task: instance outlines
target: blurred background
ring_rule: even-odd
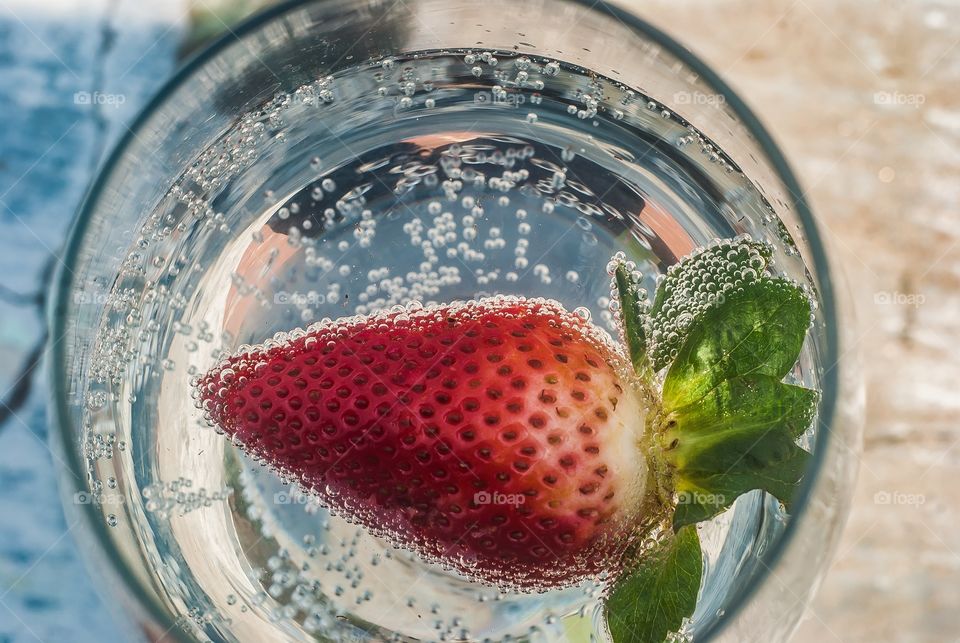
[[[835,261],[845,271],[857,313],[856,346],[864,364],[868,395],[865,442],[853,510],[832,568],[796,635],[796,642],[960,641],[960,347],[960,0],[629,0],[622,3],[679,39],[721,74],[759,114],[798,171]],[[48,277],[85,188],[103,158],[139,110],[189,52],[257,8],[250,0],[0,0],[0,507],[0,642],[116,640],[117,634],[76,549],[56,493],[59,458],[48,450],[42,347],[45,333],[42,307]]]

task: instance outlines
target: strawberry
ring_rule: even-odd
[[[470,302],[403,310],[324,323],[278,336],[257,347],[246,347],[197,380],[195,396],[207,419],[251,455],[320,497],[328,508],[408,549],[481,581],[526,590],[568,586],[616,569],[650,510],[647,461],[641,449],[648,404],[625,356],[602,331],[552,300],[499,297]]]

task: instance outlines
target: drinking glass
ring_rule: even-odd
[[[712,239],[747,234],[772,244],[778,272],[808,285],[817,306],[797,378],[823,392],[816,422],[803,440],[814,456],[791,515],[756,491],[703,529],[705,579],[696,611],[683,631],[694,640],[775,641],[789,638],[829,563],[848,509],[856,467],[862,400],[855,360],[848,350],[845,301],[805,196],[779,150],[743,101],[710,69],[670,37],[623,8],[577,0],[424,0],[345,2],[319,0],[285,3],[255,16],[188,63],[144,109],[97,176],[73,226],[50,305],[53,443],[66,462],[62,491],[94,577],[131,637],[147,640],[554,640],[602,638],[595,587],[526,595],[485,588],[398,550],[337,517],[262,469],[203,423],[190,395],[190,379],[241,346],[325,317],[371,312],[418,297],[440,301],[496,293],[548,296],[588,309],[599,324],[608,323],[606,257],[620,249],[638,263],[651,287],[670,264]],[[432,227],[460,225],[449,248],[424,249],[420,229],[449,208],[452,214]],[[479,181],[503,192],[486,200],[440,198]]]

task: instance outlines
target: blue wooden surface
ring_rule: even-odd
[[[174,68],[174,51],[182,34],[177,21],[152,16],[129,0],[106,0],[86,2],[58,2],[56,7],[0,4],[0,273],[0,394],[15,387],[22,362],[43,333],[39,308],[15,293],[27,294],[45,290],[41,272],[50,258],[56,259],[70,221],[95,168],[134,115]],[[27,641],[75,642],[117,640],[118,635],[80,559],[70,526],[65,521],[56,487],[56,461],[47,447],[46,392],[42,373],[35,373],[27,401],[0,426],[0,643]],[[83,100],[95,92],[114,97],[106,103]]]

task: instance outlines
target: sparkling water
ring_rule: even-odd
[[[710,240],[745,233],[774,243],[775,270],[804,282],[806,276],[789,234],[762,196],[729,158],[669,107],[597,75],[553,61],[490,51],[457,51],[386,59],[313,81],[244,115],[180,175],[156,209],[145,214],[108,297],[84,383],[88,412],[84,448],[96,503],[124,555],[194,638],[218,640],[602,640],[606,636],[597,615],[603,580],[564,590],[520,594],[478,584],[399,549],[347,522],[252,461],[204,422],[190,397],[191,380],[238,347],[327,318],[371,313],[416,301],[427,304],[498,294],[552,297],[615,334],[607,261],[620,250],[637,263],[650,294],[667,266]],[[784,517],[777,504],[755,492],[740,499],[732,510],[700,527],[706,561],[702,598],[685,632],[691,635],[722,616],[744,565],[762,540],[782,529]],[[799,382],[817,387],[812,353],[806,351],[797,374]]]

